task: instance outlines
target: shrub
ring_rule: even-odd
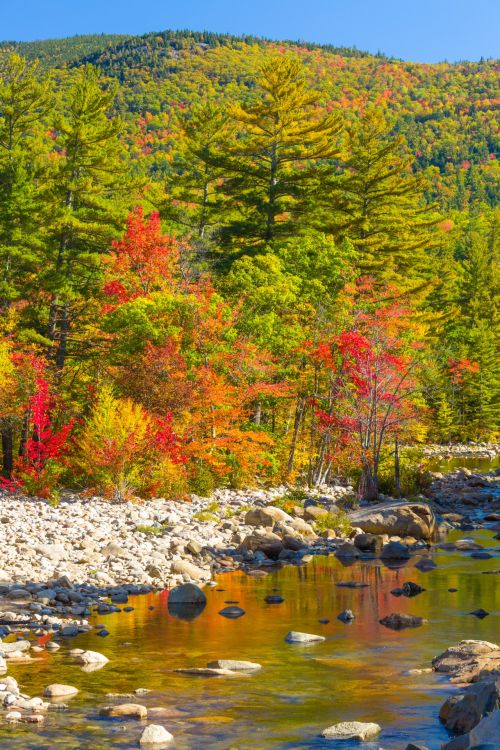
[[[347,515],[343,511],[339,511],[336,513],[328,513],[328,515],[322,516],[314,522],[314,527],[317,532],[321,532],[327,530],[332,530],[341,536],[348,536],[352,529],[351,523]]]
[[[84,426],[78,442],[76,460],[85,476],[106,496],[119,500],[129,499],[139,493],[150,495],[166,489],[171,490],[176,483],[180,483],[184,473],[183,465],[185,461],[177,438],[171,427],[171,420],[168,416],[162,420],[155,419],[140,405],[127,398],[116,398],[110,387],[104,387],[101,391],[91,414]]]

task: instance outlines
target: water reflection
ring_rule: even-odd
[[[80,692],[64,713],[50,712],[42,729],[2,728],[0,747],[46,750],[54,748],[100,749],[137,747],[142,722],[130,721],[111,722],[98,716],[97,707],[109,702],[106,693],[130,693],[138,688],[150,688],[150,694],[132,699],[150,708],[150,722],[164,724],[176,738],[176,750],[287,750],[335,747],[335,743],[316,736],[325,727],[342,720],[378,721],[384,729],[379,742],[363,744],[364,749],[402,750],[408,741],[419,741],[434,750],[448,737],[436,718],[439,705],[452,688],[445,678],[437,675],[405,676],[407,670],[429,666],[431,658],[452,643],[467,637],[498,641],[500,629],[500,589],[497,575],[483,575],[500,568],[498,544],[490,530],[466,534],[495,551],[489,560],[472,560],[468,552],[439,549],[421,556],[431,558],[438,566],[426,572],[414,567],[418,556],[393,569],[376,559],[346,567],[335,556],[314,558],[308,565],[283,567],[259,579],[239,572],[220,576],[218,588],[206,588],[207,606],[191,618],[173,611],[166,592],[133,600],[134,612],[98,616],[111,634],[104,640],[89,632],[63,644],[58,654],[39,653],[35,665],[13,665],[9,669],[29,695],[39,695],[47,684],[61,682],[79,687]],[[258,674],[231,678],[196,678],[174,673],[174,668],[199,667],[219,658],[253,660],[264,667]],[[83,673],[65,653],[75,647],[102,651],[111,660],[101,671],[90,674]],[[396,632],[384,628],[378,621],[394,611],[425,617],[429,622],[418,629]],[[306,646],[285,644],[284,637],[292,629],[326,636],[326,641]],[[396,597],[390,592],[411,580],[427,590],[415,597]],[[230,620],[217,614],[228,602],[237,602],[246,615]],[[336,616],[345,609],[351,609],[357,617],[348,629]],[[481,606],[491,614],[481,621],[467,614]],[[362,588],[349,588],[335,584],[352,581],[368,585]],[[278,595],[285,599],[277,606],[265,598]],[[344,750],[360,746],[343,742]],[[449,540],[461,537],[457,531]]]

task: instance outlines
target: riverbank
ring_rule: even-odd
[[[239,569],[253,572],[270,565],[299,564],[310,555],[334,553],[345,559],[357,559],[365,555],[380,556],[386,559],[409,556],[454,527],[465,531],[478,527],[484,515],[500,522],[500,471],[476,474],[466,468],[445,474],[435,473],[426,496],[409,501],[386,498],[346,514],[343,509],[353,504],[353,487],[338,485],[311,492],[294,492],[283,486],[269,490],[241,491],[220,490],[210,498],[193,497],[190,503],[156,499],[143,504],[117,503],[70,494],[63,495],[55,507],[42,500],[3,493],[0,497],[0,544],[3,552],[0,564],[0,609],[7,618],[20,611],[27,620],[30,613],[42,617],[42,623],[51,627],[57,619],[74,619],[84,627],[93,607],[105,608],[119,605],[127,596],[170,588],[184,582],[207,583],[216,573]]]

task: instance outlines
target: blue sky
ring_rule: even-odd
[[[343,46],[353,46],[373,52],[382,51],[389,55],[409,60],[432,62],[447,59],[451,61],[462,59],[476,60],[482,57],[499,57],[500,0],[0,0],[0,40],[28,40],[88,33],[127,33],[136,34],[167,29],[207,30],[237,34],[246,33],[278,39],[300,39]]]

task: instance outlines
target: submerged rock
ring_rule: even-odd
[[[475,610],[470,612],[469,614],[474,616],[478,618],[479,619],[483,619],[489,615],[489,612],[481,608]]]
[[[147,716],[147,708],[140,704],[124,703],[126,704],[111,705],[102,707],[99,711],[99,715],[106,717],[121,717],[141,719],[145,719]]]
[[[222,669],[237,671],[253,671],[261,669],[261,664],[252,662],[240,660],[222,659],[212,661],[207,664],[207,668]]]

